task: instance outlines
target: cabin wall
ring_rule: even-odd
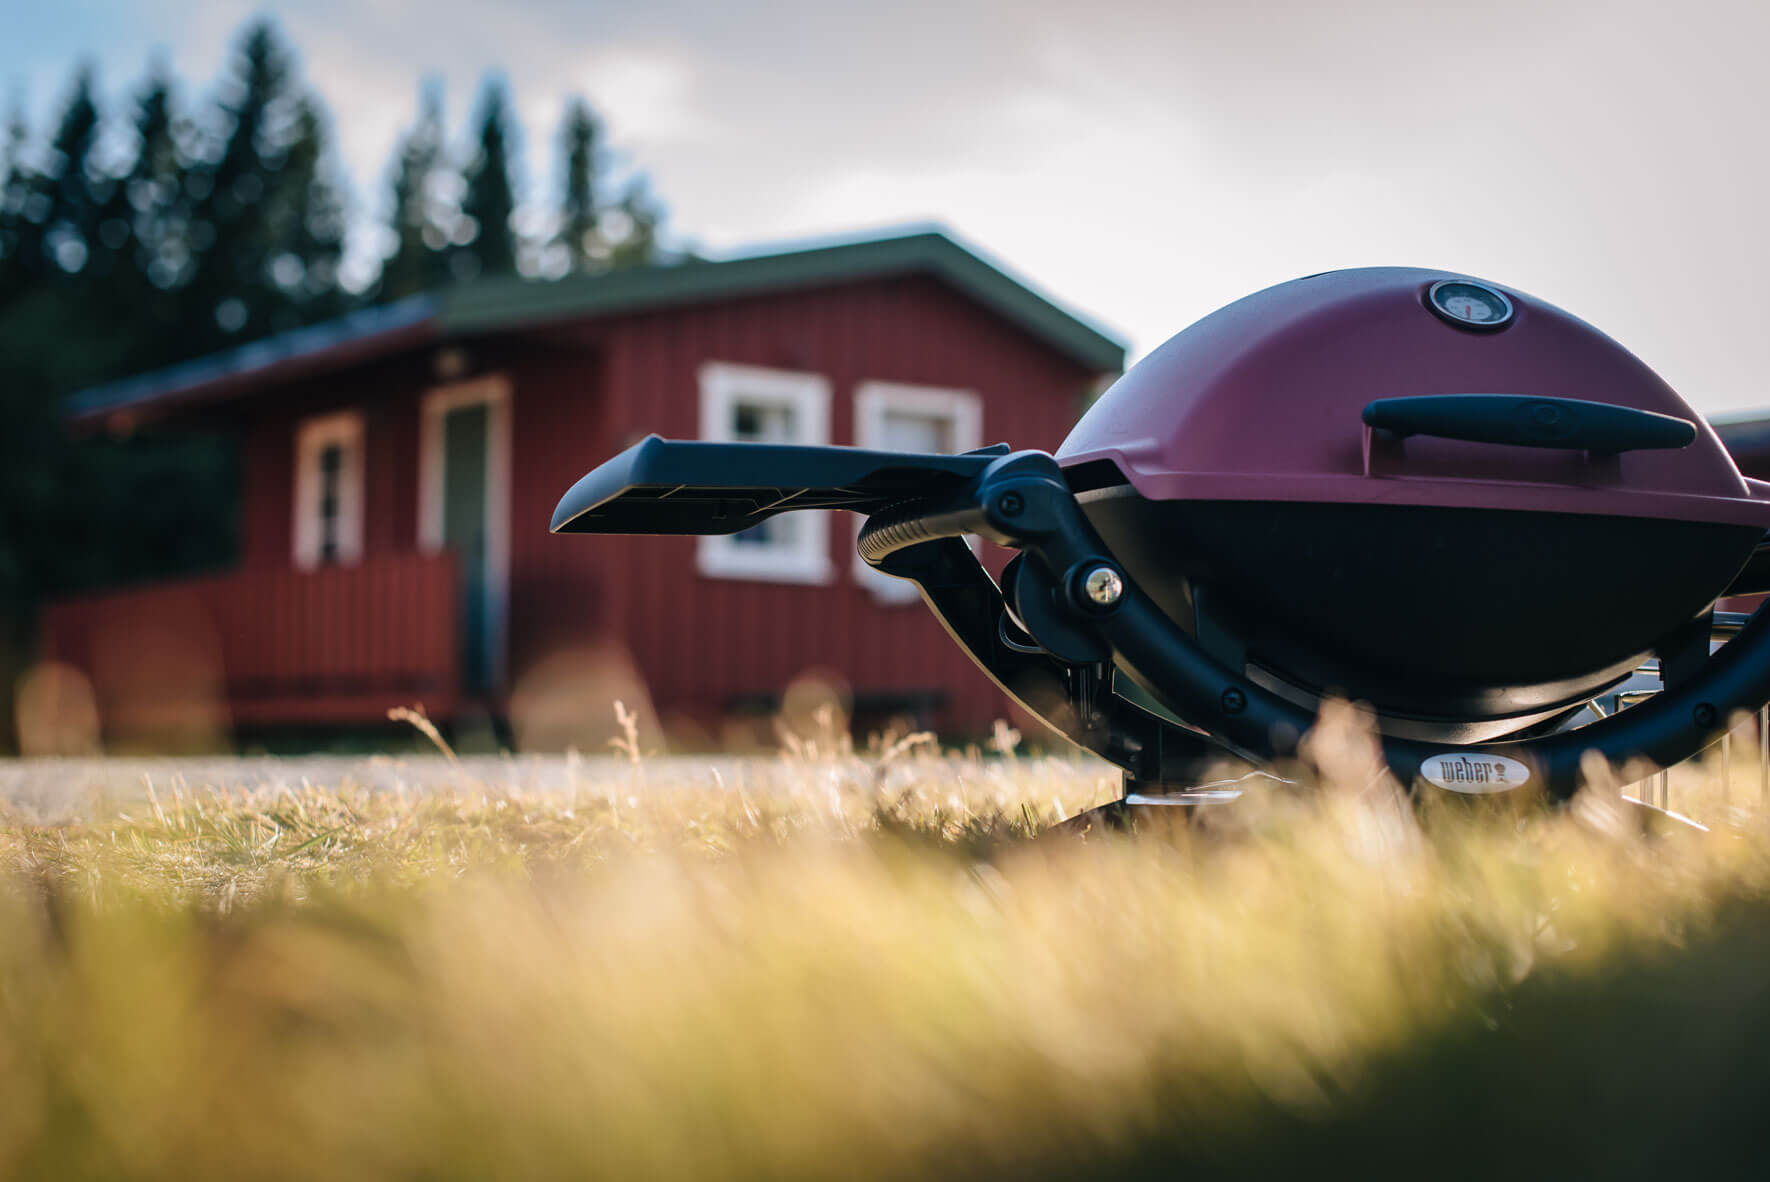
[[[346,410],[360,411],[364,419],[364,493],[363,552],[365,558],[415,551],[417,544],[418,461],[418,407],[422,391],[436,384],[429,356],[407,358],[349,371],[319,381],[297,384],[258,399],[242,426],[242,565],[250,568],[287,567],[293,562],[294,478],[296,437],[300,424],[308,418]]]
[[[1762,451],[1747,451],[1742,450],[1732,452],[1735,462],[1743,475],[1760,480],[1770,480],[1770,450]]]
[[[831,442],[854,443],[854,396],[858,383],[878,380],[968,389],[982,396],[984,440],[1053,450],[1073,425],[1094,375],[931,278],[915,276],[654,312],[601,323],[608,339],[603,381],[609,396],[600,412],[583,405],[566,370],[531,374],[514,388],[519,483],[513,501],[512,673],[520,679],[527,665],[551,652],[598,642],[634,663],[664,719],[712,724],[740,697],[774,695],[807,670],[822,669],[867,692],[945,694],[944,727],[978,732],[1007,713],[1007,702],[948,637],[919,601],[885,604],[854,580],[851,564],[857,517],[831,513],[828,543],[837,574],[832,585],[810,586],[706,577],[697,573],[693,537],[550,537],[545,528],[558,496],[585,471],[650,432],[689,439],[698,435],[698,367],[710,360],[821,373],[832,385]]]
[[[437,373],[435,350],[315,382],[294,385],[256,400],[238,424],[243,439],[242,566],[257,570],[287,570],[293,562],[294,478],[296,443],[301,424],[309,418],[351,409],[364,417],[363,561],[412,553],[419,548],[421,407],[427,391],[496,374],[510,382],[512,439],[509,591],[507,631],[507,688],[517,684],[561,649],[581,651],[596,644],[608,624],[602,598],[608,568],[605,554],[571,555],[572,547],[547,532],[552,506],[563,489],[555,475],[608,448],[598,426],[604,402],[599,393],[596,333],[581,330],[550,340],[526,335],[500,340],[461,341],[449,347],[456,364],[446,379]],[[543,630],[525,626],[538,611],[557,615]]]
[[[507,658],[512,688],[531,676],[548,677],[546,666],[604,647],[608,634],[619,626],[611,613],[611,591],[621,586],[618,555],[603,547],[572,545],[581,539],[552,536],[548,528],[556,502],[573,481],[616,448],[609,435],[604,369],[595,350],[596,337],[588,332],[569,335],[560,345],[530,350],[529,356],[506,366],[512,389],[512,445],[509,612]]]
[[[666,722],[698,724],[709,739],[738,699],[766,700],[808,670],[823,670],[867,694],[944,695],[940,726],[977,733],[1008,713],[1007,701],[952,643],[920,602],[884,603],[853,577],[855,517],[827,516],[834,583],[817,587],[705,577],[697,573],[693,537],[554,537],[546,529],[558,497],[583,473],[650,432],[691,439],[699,432],[699,366],[716,360],[820,373],[832,384],[831,442],[853,443],[855,387],[871,379],[970,390],[983,401],[983,441],[1052,449],[1068,434],[1095,375],[928,276],[908,276],[548,326],[448,346],[458,368],[448,382],[501,374],[510,381],[511,463],[505,698],[522,744],[542,747],[584,741],[574,723],[606,722],[613,695],[638,705],[648,698]],[[448,383],[437,373],[437,348],[265,393],[239,409],[243,448],[243,566],[286,570],[292,562],[293,476],[297,429],[310,416],[356,408],[365,418],[364,561],[412,552],[418,539],[420,409],[425,392]]]

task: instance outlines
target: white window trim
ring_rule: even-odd
[[[503,686],[506,672],[507,608],[510,571],[511,425],[510,417],[511,387],[505,375],[495,375],[432,389],[423,396],[421,407],[419,471],[418,546],[430,554],[443,549],[443,519],[444,419],[450,411],[480,403],[487,405],[486,592],[488,655],[492,685]]]
[[[821,446],[830,443],[830,382],[820,374],[772,369],[721,362],[708,362],[699,369],[699,433],[702,441],[733,442],[733,410],[741,400],[790,406],[803,429],[797,445]],[[799,517],[792,546],[755,546],[737,542],[733,535],[707,535],[697,539],[696,570],[705,577],[822,585],[832,580],[836,569],[829,552],[828,514],[807,512]]]
[[[952,424],[951,439],[954,454],[982,447],[983,409],[982,399],[973,391],[877,381],[859,383],[855,395],[855,438],[857,447],[883,450],[887,414],[893,410],[932,417],[944,417]],[[866,563],[856,552],[853,567],[857,584],[871,591],[883,603],[911,603],[919,600],[920,593],[916,583],[884,574]]]
[[[343,455],[338,491],[337,562],[343,565],[360,561],[363,549],[364,505],[364,419],[359,411],[347,411],[306,419],[296,431],[293,501],[292,561],[298,569],[309,570],[319,567],[321,538],[319,511],[322,487],[317,460],[321,451],[328,446],[342,445]]]

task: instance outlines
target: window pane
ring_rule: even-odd
[[[734,543],[742,545],[757,545],[791,547],[796,540],[801,522],[797,517],[788,515],[771,518],[733,536]]]
[[[801,443],[795,408],[789,405],[757,400],[751,401],[739,400],[733,406],[732,435],[736,441],[778,444]],[[776,517],[763,522],[734,536],[734,544],[747,547],[792,547],[798,534],[798,521],[791,517]]]
[[[341,523],[345,445],[333,442],[321,448],[317,455],[319,474],[319,499],[316,507],[318,542],[317,557],[319,564],[330,564],[340,560]]]
[[[732,431],[734,440],[746,442],[789,443],[798,442],[798,427],[792,406],[759,402],[740,401],[734,405]]]
[[[772,522],[764,522],[732,536],[734,544],[745,546],[765,546],[776,543],[776,539],[770,528]]]
[[[918,413],[888,409],[883,417],[880,447],[884,450],[933,453],[948,453],[954,450],[952,422],[947,415]]]

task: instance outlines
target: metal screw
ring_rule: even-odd
[[[1220,704],[1225,712],[1232,715],[1241,713],[1247,706],[1246,694],[1238,688],[1230,687],[1223,691],[1220,698]]]
[[[997,510],[1002,517],[1016,517],[1024,511],[1024,501],[1020,493],[1010,491],[1003,494],[997,499]]]
[[[1718,720],[1718,712],[1712,704],[1704,702],[1698,704],[1693,710],[1693,720],[1698,726],[1707,727],[1715,725]]]
[[[1112,566],[1100,565],[1089,569],[1083,577],[1082,587],[1089,600],[1099,607],[1111,607],[1121,599],[1124,588],[1122,576]]]

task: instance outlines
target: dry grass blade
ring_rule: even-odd
[[[1754,1036],[1770,1026],[1770,842],[1762,817],[1691,790],[1710,831],[1653,840],[1603,814],[1438,810],[1418,822],[1368,771],[1356,740],[1320,757],[1354,782],[1258,798],[1215,842],[1143,836],[1032,843],[1025,839],[1111,794],[1111,779],[1093,764],[942,756],[916,737],[813,758],[814,733],[787,759],[724,765],[717,777],[669,760],[572,760],[557,792],[486,778],[509,764],[435,761],[399,765],[399,791],[303,784],[246,792],[179,783],[176,797],[52,828],[9,820],[0,836],[0,1169],[1,1177],[474,1178],[1151,1175],[1283,1176],[1357,1160],[1362,1174],[1462,1172],[1650,1174],[1670,1159],[1725,1171],[1757,1125],[1746,1103],[1770,1077]],[[1661,1128],[1611,1085],[1657,1074],[1691,1085],[1660,1100],[1681,1124]],[[1560,1138],[1526,1135],[1553,1111]],[[1724,1096],[1694,1085],[1704,1076],[1734,1081]]]
[[[395,707],[388,710],[387,716],[390,721],[405,722],[411,725],[428,739],[444,757],[452,762],[456,760],[456,754],[427,715],[421,703],[411,707]]]

